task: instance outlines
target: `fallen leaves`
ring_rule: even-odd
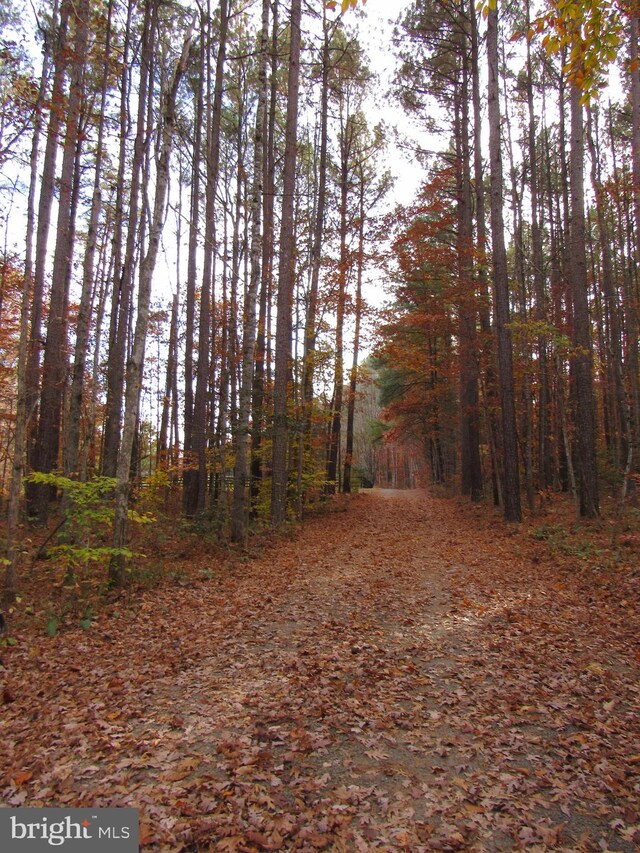
[[[14,774],[11,780],[15,786],[20,787],[30,780],[33,776],[33,771],[28,770],[26,771],[20,771]]]
[[[0,786],[6,805],[129,805],[141,809],[141,848],[150,851],[340,851],[571,850],[633,850],[638,842],[640,808],[638,594],[629,583],[616,610],[610,578],[599,585],[546,563],[539,541],[482,527],[481,517],[419,493],[397,493],[390,497],[362,496],[352,500],[349,512],[309,522],[298,540],[274,543],[261,557],[194,585],[157,590],[98,616],[91,632],[58,632],[54,639],[26,637],[6,653],[7,689],[20,682],[20,694],[5,708],[1,762],[6,771]]]

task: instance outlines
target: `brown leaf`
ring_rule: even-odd
[[[262,850],[273,851],[282,850],[283,841],[282,837],[276,832],[268,836],[266,834],[256,831],[251,830],[246,833],[247,840],[258,846]]]

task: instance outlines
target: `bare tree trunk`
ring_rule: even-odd
[[[45,47],[40,82],[36,104],[30,159],[30,177],[27,201],[27,223],[25,239],[25,258],[23,287],[21,300],[17,368],[17,397],[14,439],[14,452],[7,508],[6,543],[6,556],[7,560],[4,582],[4,595],[8,601],[14,600],[17,590],[17,567],[19,551],[16,546],[22,484],[25,468],[29,420],[33,413],[29,408],[28,362],[30,354],[35,355],[37,368],[37,351],[33,347],[29,337],[29,325],[31,312],[36,312],[36,296],[33,292],[34,276],[33,240],[35,229],[35,197],[38,180],[38,156],[42,131],[42,112],[51,59],[50,45],[47,41]],[[42,291],[38,303],[38,311],[42,311]],[[52,16],[55,21],[57,14],[57,3]],[[34,403],[37,399],[37,387],[36,383]],[[40,325],[39,320],[35,325],[39,331]],[[37,369],[35,377],[37,384]]]
[[[161,468],[168,468],[168,443],[169,421],[173,389],[176,381],[177,361],[179,291],[173,297],[170,324],[170,329],[165,382],[165,389],[162,407],[161,421],[158,439],[156,465]]]
[[[288,89],[283,182],[283,197],[281,223],[277,310],[275,369],[271,517],[274,524],[279,525],[285,522],[288,478],[287,455],[288,433],[287,415],[288,387],[290,372],[292,322],[291,315],[295,276],[294,202],[297,152],[298,99],[300,76],[301,31],[301,0],[291,0],[290,47],[288,77]]]
[[[89,5],[88,0],[81,0],[73,9],[72,19],[75,27],[74,43],[60,184],[55,248],[53,264],[46,343],[43,362],[40,413],[34,459],[37,470],[48,473],[58,466],[67,362],[68,301],[75,236],[75,216],[78,192],[77,176],[81,148],[79,144],[80,114],[83,95],[83,78],[87,52]],[[41,521],[46,521],[50,492],[49,486],[39,486],[37,499],[38,515]]]
[[[340,218],[339,223],[340,255],[338,271],[338,289],[336,317],[334,382],[333,399],[329,429],[326,480],[326,490],[328,494],[334,494],[338,488],[339,477],[338,468],[341,434],[342,407],[344,382],[344,355],[343,334],[345,311],[348,267],[349,263],[347,247],[347,214],[349,163],[352,146],[353,124],[351,115],[341,116],[342,124],[340,136]]]
[[[123,428],[117,468],[116,505],[114,519],[114,548],[121,551],[126,543],[130,474],[141,388],[152,281],[164,219],[170,160],[174,132],[176,99],[180,81],[186,69],[194,25],[193,23],[186,36],[181,55],[164,98],[160,150],[156,178],[156,186],[153,211],[150,225],[148,249],[141,263],[136,322],[132,349],[128,363]],[[112,558],[109,569],[109,581],[111,586],[122,586],[125,578],[125,559],[123,553],[116,553]]]
[[[278,0],[272,3],[272,28],[270,66],[269,116],[265,115],[263,168],[264,172],[263,227],[261,275],[252,399],[251,492],[252,512],[256,507],[263,470],[262,449],[263,434],[265,426],[266,391],[265,387],[270,289],[274,256],[274,207],[275,185],[275,142],[277,94],[278,46]]]
[[[94,295],[95,272],[94,267],[99,222],[102,205],[102,164],[104,152],[105,112],[109,74],[111,38],[111,28],[113,3],[109,2],[104,62],[99,115],[98,137],[96,145],[94,182],[83,266],[83,280],[77,324],[74,362],[70,394],[70,400],[65,442],[64,469],[66,476],[76,476],[77,472],[80,438],[80,425],[84,378],[91,319],[91,311]]]
[[[613,438],[616,451],[616,463],[623,472],[627,463],[631,432],[625,397],[622,351],[622,334],[620,308],[615,283],[611,249],[613,239],[605,211],[604,194],[601,178],[601,161],[599,148],[594,137],[595,114],[589,109],[588,118],[587,139],[591,157],[591,179],[595,197],[602,266],[602,287],[609,327],[607,345],[611,357],[603,362],[603,369],[608,369],[612,380],[611,388],[615,402],[613,408],[614,413]]]
[[[469,0],[469,17],[471,24],[471,62],[473,121],[473,170],[475,189],[475,214],[478,256],[476,271],[477,288],[479,293],[480,353],[481,363],[484,362],[484,378],[480,375],[480,382],[490,456],[493,500],[495,505],[503,506],[502,488],[497,451],[497,436],[499,431],[497,415],[497,389],[494,340],[491,326],[490,303],[487,265],[487,236],[484,174],[482,152],[482,130],[483,122],[480,93],[480,69],[478,24],[475,0]]]
[[[539,177],[533,87],[533,70],[531,56],[531,44],[527,41],[527,72],[526,81],[528,120],[528,146],[530,178],[532,262],[536,320],[541,323],[546,320],[546,300],[545,296],[543,247],[539,213],[540,182]],[[538,419],[538,488],[544,491],[552,485],[552,475],[550,463],[550,430],[549,407],[550,400],[548,372],[548,343],[546,335],[540,334],[537,339],[539,390]],[[530,0],[526,0],[527,27],[530,19]]]
[[[526,324],[528,313],[527,284],[525,274],[523,213],[522,198],[524,193],[518,186],[518,176],[514,156],[510,117],[507,110],[505,117],[505,124],[507,135],[507,146],[509,158],[511,193],[511,204],[514,233],[514,278],[519,294],[519,312],[522,324]],[[531,387],[531,356],[526,340],[521,343],[520,359],[522,377],[522,404],[521,433],[524,437],[523,444],[523,454],[525,488],[529,511],[533,514],[535,510],[534,484],[533,447],[533,397]],[[505,80],[505,101],[508,96]],[[503,44],[503,65],[505,61]],[[521,185],[524,181],[524,174],[521,179]]]
[[[36,416],[40,383],[40,356],[43,346],[42,323],[43,300],[47,249],[54,192],[58,141],[63,117],[64,83],[69,59],[67,41],[71,2],[63,0],[60,12],[60,20],[57,28],[50,110],[40,188],[37,222],[31,316],[31,327],[26,369],[27,449],[28,466],[34,471],[38,466],[36,446],[37,442],[38,425]],[[36,505],[38,490],[33,484],[27,487],[27,500],[30,513],[37,514],[38,509]]]
[[[591,519],[599,515],[595,406],[593,392],[593,370],[591,333],[587,289],[587,271],[585,241],[584,189],[584,135],[581,90],[572,83],[570,94],[571,116],[571,140],[570,161],[571,183],[571,232],[570,269],[573,304],[573,338],[574,352],[572,360],[576,408],[577,457],[579,480],[580,514]]]
[[[222,104],[224,67],[225,63],[229,15],[228,0],[220,0],[220,27],[211,113],[207,123],[209,130],[207,166],[204,255],[200,307],[200,322],[198,340],[198,358],[194,407],[192,446],[194,470],[185,486],[184,507],[188,516],[205,509],[207,487],[207,463],[206,459],[207,437],[207,402],[209,390],[211,304],[213,281],[213,268],[216,249],[216,232],[215,211],[220,159],[220,128]]]
[[[329,76],[330,68],[329,35],[326,18],[326,11],[323,6],[323,35],[321,96],[320,115],[320,150],[318,170],[318,193],[313,236],[311,280],[305,330],[303,405],[305,409],[305,443],[309,449],[311,429],[311,413],[313,402],[313,384],[316,341],[316,321],[320,272],[325,219],[327,173]]]
[[[343,471],[343,492],[349,494],[352,490],[352,474],[353,462],[355,410],[361,323],[362,311],[362,283],[364,263],[364,234],[365,212],[364,198],[365,192],[365,181],[363,170],[360,168],[360,187],[359,210],[357,270],[355,302],[355,322],[353,352],[353,359],[350,373],[349,392],[347,407],[347,417],[345,455]]]
[[[113,271],[110,267],[103,271],[97,305],[96,314],[95,337],[92,370],[91,392],[88,409],[87,427],[86,436],[82,448],[80,467],[80,479],[86,480],[89,466],[94,473],[98,468],[98,456],[96,448],[96,426],[99,385],[98,378],[101,347],[102,329],[104,324],[106,305],[109,295],[110,284],[113,280]],[[102,253],[106,256],[106,245]],[[103,257],[103,264],[106,264],[106,257]],[[113,255],[110,260],[113,262]]]
[[[8,501],[6,533],[7,548],[6,557],[7,561],[4,582],[4,597],[10,601],[15,599],[17,588],[17,563],[18,559],[17,534],[19,518],[20,496],[25,466],[26,412],[26,366],[28,350],[28,341],[31,273],[28,265],[24,279],[20,316],[20,331],[17,370],[17,402],[14,441],[14,453]]]
[[[498,47],[498,8],[489,9],[487,33],[488,77],[488,96],[490,164],[491,168],[491,219],[497,341],[501,407],[502,411],[502,441],[504,465],[504,516],[507,521],[521,521],[521,514],[516,423],[513,378],[512,345],[509,327],[510,315],[508,278],[502,207],[503,201],[503,182],[501,148],[499,92]]]
[[[461,465],[461,491],[475,501],[481,500],[483,495],[482,470],[480,456],[479,395],[479,357],[477,335],[477,310],[473,269],[473,218],[471,192],[471,173],[469,135],[469,66],[466,31],[462,30],[461,43],[462,65],[462,82],[456,88],[455,120],[457,144],[458,222],[457,254],[458,258],[460,375]],[[461,11],[461,27],[464,27],[464,0]]]
[[[630,19],[630,59],[629,70],[631,86],[632,128],[631,138],[632,154],[633,196],[633,212],[635,228],[635,251],[636,269],[640,268],[640,61],[639,52],[640,30],[640,16],[639,18],[637,5]],[[640,310],[636,300],[632,300],[631,321],[632,325],[630,342],[632,347],[630,362],[633,415],[633,426],[632,441],[634,454],[640,437],[640,391],[638,373],[638,343],[640,332],[638,326]]]
[[[245,544],[246,538],[248,452],[257,324],[257,298],[261,275],[261,211],[263,186],[264,132],[267,98],[267,58],[269,27],[269,0],[263,0],[261,29],[259,43],[258,101],[254,135],[253,180],[251,195],[251,263],[249,284],[245,296],[243,326],[241,380],[240,384],[234,477],[233,509],[231,523],[231,540]]]
[[[186,315],[184,370],[184,466],[183,471],[184,487],[183,498],[185,511],[190,509],[189,503],[193,487],[191,482],[196,475],[193,469],[193,420],[194,416],[193,361],[193,353],[195,334],[195,318],[197,263],[200,217],[200,196],[202,157],[202,131],[204,107],[204,78],[207,66],[205,62],[205,24],[202,16],[200,27],[200,46],[196,86],[194,94],[195,104],[195,126],[193,135],[191,193],[188,246],[186,293],[185,299]]]
[[[120,270],[118,257],[115,272],[118,281],[114,284],[112,296],[110,338],[107,368],[107,392],[102,463],[102,473],[107,476],[116,476],[120,436],[127,342],[130,328],[129,321],[131,312],[137,248],[141,238],[145,217],[140,215],[140,197],[147,131],[146,115],[157,20],[157,2],[150,0],[145,6],[142,39],[136,132],[131,170],[131,183],[128,205],[128,228],[124,259]],[[118,180],[124,182],[126,125],[127,127],[129,71],[124,63],[122,80],[121,129],[121,144]],[[122,186],[118,186],[117,229],[122,229],[120,217],[124,215],[124,207]],[[114,249],[120,250],[119,244],[114,243]]]

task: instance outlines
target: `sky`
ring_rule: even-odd
[[[376,115],[375,121],[381,120],[396,131],[399,138],[397,142],[394,133],[390,133],[389,165],[397,179],[390,198],[394,203],[407,204],[414,200],[418,188],[424,177],[424,171],[411,154],[411,141],[426,146],[429,141],[416,123],[410,120],[396,101],[391,91],[396,62],[392,41],[394,23],[405,9],[411,5],[412,0],[369,0],[357,16],[351,12],[346,15],[353,15],[353,21],[348,21],[355,28],[368,56],[372,68],[380,78],[375,94],[370,100],[372,112]],[[404,139],[408,145],[398,143]]]
[[[380,79],[373,86],[368,101],[372,126],[381,120],[388,129],[388,150],[386,165],[396,178],[394,186],[383,203],[387,210],[391,210],[397,205],[407,205],[415,201],[418,190],[425,177],[425,172],[413,153],[418,144],[423,148],[433,147],[433,142],[414,120],[408,117],[393,95],[392,86],[396,63],[392,41],[395,22],[413,0],[369,0],[364,7],[360,6],[358,12],[348,11],[345,16],[345,24],[355,30],[368,58],[370,66]],[[384,271],[374,265],[365,271],[363,293],[370,308],[379,309],[390,301],[389,285]],[[371,352],[374,341],[372,323],[365,323],[362,348],[365,356]]]

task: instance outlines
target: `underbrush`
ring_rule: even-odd
[[[249,542],[245,548],[231,543],[227,533],[230,507],[220,502],[211,509],[192,518],[184,518],[178,494],[169,489],[146,489],[134,496],[132,521],[127,546],[127,581],[124,589],[110,589],[108,581],[108,563],[112,554],[110,528],[112,513],[104,498],[113,484],[105,481],[90,492],[79,490],[73,503],[68,501],[51,512],[46,526],[24,526],[18,584],[20,594],[3,609],[9,630],[0,643],[11,645],[15,644],[14,634],[24,631],[54,636],[61,630],[80,628],[90,630],[97,615],[106,612],[113,602],[124,600],[133,611],[146,593],[172,586],[189,586],[223,580],[226,573],[246,564],[284,541],[297,537],[301,529],[300,523],[292,518],[275,531],[266,520],[251,522]],[[347,511],[350,496],[340,495],[330,498],[320,497],[305,513],[305,517]],[[62,489],[67,483],[51,483]]]
[[[95,524],[85,504],[82,525],[65,525],[55,534],[63,515],[52,516],[48,527],[24,529],[18,599],[4,610],[9,630],[2,642],[9,643],[15,632],[26,631],[54,636],[60,630],[79,627],[89,631],[97,615],[106,611],[114,601],[125,600],[133,612],[146,594],[164,587],[222,583],[229,572],[250,571],[250,562],[270,551],[276,553],[281,543],[304,534],[304,527],[292,519],[277,531],[265,523],[253,525],[247,548],[233,545],[220,531],[221,512],[184,520],[180,506],[165,495],[162,504],[153,506],[147,494],[136,500],[135,512],[153,522],[132,526],[128,550],[128,576],[125,590],[109,590],[107,558],[109,554],[108,517]],[[435,499],[449,505],[466,528],[485,532],[489,526],[496,537],[504,538],[507,548],[537,565],[541,573],[549,563],[566,574],[583,578],[586,582],[621,590],[637,584],[640,573],[640,508],[630,501],[621,517],[614,502],[604,503],[602,517],[594,521],[577,520],[571,496],[560,494],[546,495],[541,513],[527,517],[521,525],[505,525],[498,510],[487,501],[479,504],[438,494]],[[321,497],[304,511],[307,519],[348,512],[351,502],[365,499],[362,494]]]

